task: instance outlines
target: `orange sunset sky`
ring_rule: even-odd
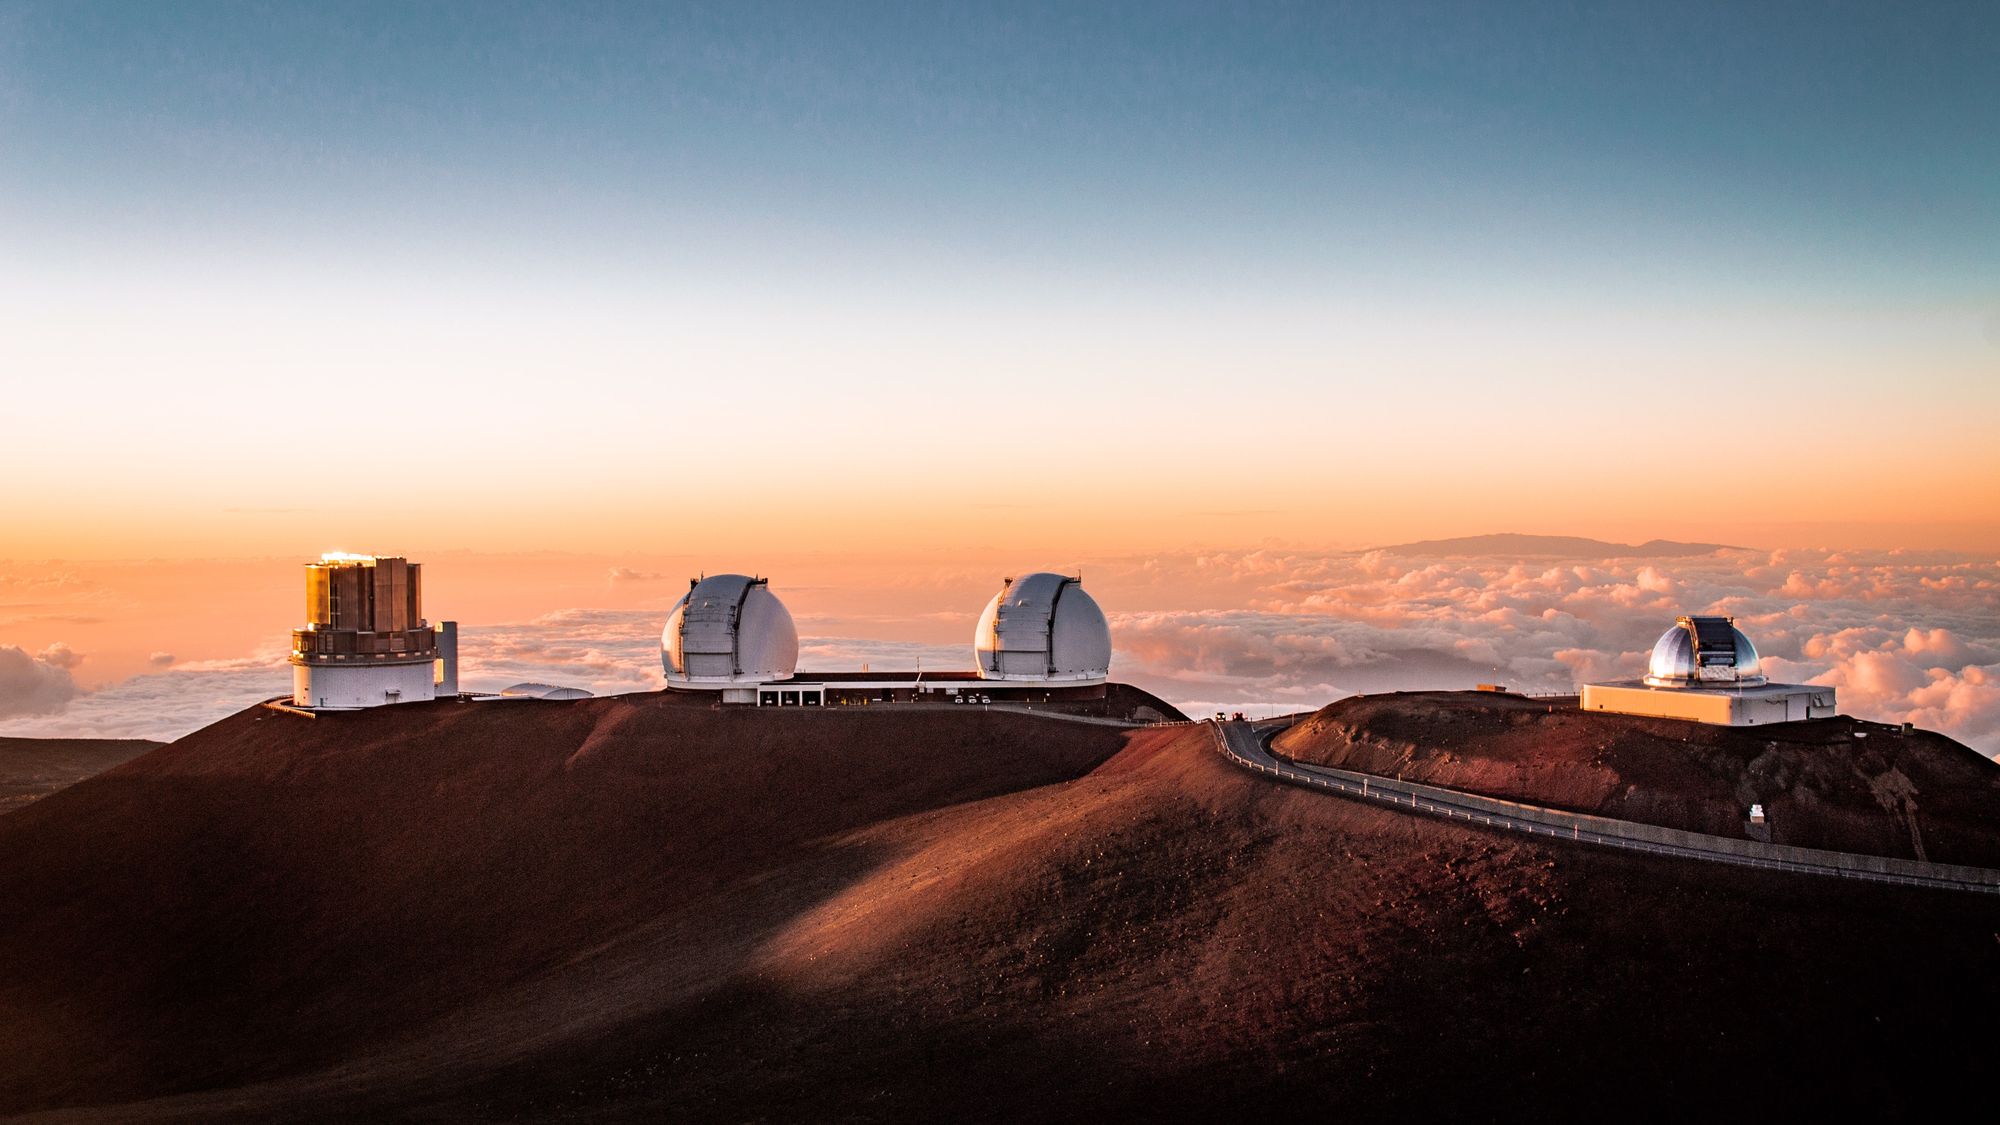
[[[52,7],[0,21],[0,592],[0,722],[79,720],[78,702],[137,677],[272,657],[299,613],[299,563],[332,549],[403,554],[425,563],[428,615],[499,628],[578,611],[615,612],[633,644],[698,571],[767,573],[833,659],[866,659],[858,641],[957,645],[1002,573],[1081,568],[1143,675],[1190,675],[1181,699],[1308,699],[1414,674],[1445,684],[1498,668],[1550,684],[1636,650],[1675,609],[1766,613],[1798,675],[1851,678],[1849,696],[1970,732],[2000,729],[2000,609],[1993,578],[2000,533],[2000,160],[1989,140],[1992,68],[1971,46],[1741,13],[1729,34],[1611,15],[1543,23],[1467,12],[1463,38],[1183,11],[1200,28],[1155,38],[1120,20],[909,19],[880,35],[824,15],[736,11],[653,22],[401,13],[391,36],[364,15],[300,10],[256,27],[217,11],[133,11],[87,28]],[[1405,541],[1505,531],[1747,547],[1703,566],[1576,559],[1561,573],[1418,560],[1392,575],[1360,553]],[[1549,613],[1584,624],[1573,635],[1536,632]]]

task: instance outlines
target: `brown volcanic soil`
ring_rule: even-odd
[[[69,785],[164,745],[154,741],[115,739],[59,739],[0,737],[0,815],[17,809]]]
[[[1353,697],[1331,704],[1274,740],[1272,748],[1297,760],[1449,786],[1493,796],[1743,839],[1749,805],[1765,804],[1772,842],[1978,866],[2000,866],[2000,764],[1943,735],[1841,718],[1750,728],[1733,728],[1578,710],[1574,704],[1479,692],[1409,692]]]
[[[1903,1117],[1984,1086],[2000,993],[2000,901],[1535,844],[1268,783],[1220,760],[1204,728],[1117,729],[995,713],[711,711],[631,696],[587,701],[415,705],[312,721],[254,709],[0,821],[0,1112],[69,1105],[94,1119],[973,1120],[1246,1116],[1650,1117],[1812,1111]]]

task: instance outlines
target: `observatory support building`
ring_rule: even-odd
[[[431,699],[457,693],[456,622],[443,622],[433,629],[421,613],[421,566],[401,558],[331,553],[306,566],[307,624],[292,633],[293,704],[314,709],[354,709]]]
[[[1717,725],[1747,726],[1832,717],[1837,713],[1834,687],[1770,683],[1763,674],[1760,657],[1750,639],[1735,627],[1733,617],[1683,616],[1661,636],[1650,655],[1647,674],[1641,679],[1583,685],[1581,690],[1580,709],[1688,720]]]

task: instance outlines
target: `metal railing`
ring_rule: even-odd
[[[259,706],[274,711],[298,716],[308,719],[314,719],[318,717],[315,711],[299,707],[293,704],[291,695],[285,695],[262,701]]]
[[[1287,783],[1492,828],[1655,855],[1720,862],[1761,869],[1834,876],[1890,884],[2000,894],[2000,870],[1956,867],[1813,849],[1784,848],[1792,857],[1645,839],[1638,836],[1666,831],[1654,826],[1600,817],[1585,817],[1540,806],[1515,805],[1547,820],[1530,819],[1476,806],[1498,800],[1436,787],[1320,767],[1263,763],[1240,754],[1231,746],[1222,724],[1213,724],[1212,733],[1218,748],[1233,764]],[[1737,848],[1778,850],[1782,846],[1716,839]],[[1929,868],[1933,873],[1870,869],[1891,864],[1907,868]],[[1826,857],[1821,863],[1804,856]],[[1696,833],[1677,833],[1698,840]]]

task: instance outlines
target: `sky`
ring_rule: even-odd
[[[1361,558],[1387,543],[1498,531],[1706,541],[1757,550],[1990,567],[2000,545],[2000,139],[2000,10],[1989,4],[1136,4],[888,5],[0,3],[0,661],[63,709],[132,678],[254,658],[292,623],[298,563],[334,548],[422,558],[468,628],[527,627],[551,614],[654,613],[661,593],[609,573],[782,572],[831,618],[886,588],[926,592],[816,635],[850,658],[870,644],[944,644],[1003,572],[1208,557]],[[1246,642],[1269,631],[1253,589],[1211,586],[1162,561],[1157,580],[1116,587],[1112,615],[1208,614]],[[1977,669],[1995,601],[1930,605],[1912,576],[1911,627],[1955,629]],[[1187,698],[1259,698],[1203,680]]]

